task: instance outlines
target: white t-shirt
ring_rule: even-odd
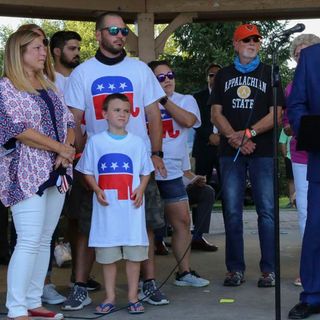
[[[144,204],[137,209],[133,204],[131,197],[132,193],[140,184],[140,175],[149,175],[153,170],[153,166],[145,145],[141,138],[130,133],[123,139],[117,140],[109,136],[106,130],[89,138],[82,155],[75,169],[85,174],[93,175],[101,189],[104,190],[109,206],[103,206],[98,202],[95,193],[93,197],[93,210],[89,240],[89,247],[96,247],[133,246],[137,245],[148,246],[148,240],[146,226]]]
[[[112,65],[107,65],[100,62],[95,58],[90,59],[76,67],[70,76],[66,87],[65,96],[66,105],[85,111],[85,116],[86,128],[88,136],[98,133],[105,130],[107,125],[101,114],[103,100],[108,95],[114,93],[123,93],[128,97],[132,105],[131,116],[127,126],[127,130],[141,137],[147,144],[148,150],[150,150],[150,141],[147,133],[145,112],[144,108],[164,96],[166,96],[158,81],[151,70],[145,63],[133,58],[125,57],[122,62]]]
[[[66,77],[60,73],[56,71],[55,74],[56,78],[55,83],[56,87],[59,89],[62,94],[64,94],[66,86],[67,80],[68,82],[69,77]]]
[[[165,178],[158,174],[156,176],[156,180],[171,180],[183,176],[183,160],[187,149],[188,133],[191,129],[182,126],[174,120],[168,111],[159,103],[162,118],[163,132],[163,141],[164,163],[167,170],[167,177]],[[174,103],[185,110],[195,115],[197,120],[192,128],[198,128],[201,124],[201,118],[199,109],[196,101],[192,95],[184,95],[174,92],[170,99]]]

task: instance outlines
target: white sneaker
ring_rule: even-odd
[[[55,259],[58,266],[59,267],[61,267],[63,264],[64,263],[72,260],[71,253],[70,245],[69,245],[62,242],[55,246],[54,253]]]
[[[56,305],[54,304],[59,304],[63,303],[66,299],[67,298],[63,296],[58,293],[55,289],[55,285],[53,284],[45,284],[43,290],[43,294],[41,298],[42,302],[44,303],[51,304]]]
[[[202,287],[206,286],[210,284],[210,281],[207,280],[202,278],[194,271],[189,271],[191,272],[185,272],[180,275],[179,273],[176,273],[176,277],[174,283],[174,285],[179,286],[187,286],[198,287]]]

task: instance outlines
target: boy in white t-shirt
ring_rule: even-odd
[[[106,298],[96,309],[97,314],[106,314],[112,312],[115,308],[115,285],[117,269],[116,261],[126,258],[126,268],[128,283],[128,313],[144,313],[144,307],[138,300],[138,285],[140,269],[140,262],[148,259],[148,239],[146,230],[145,215],[143,200],[144,192],[148,182],[150,173],[154,170],[143,139],[124,130],[129,120],[130,112],[130,102],[124,94],[112,94],[107,96],[103,104],[103,116],[108,122],[108,129],[91,137],[88,141],[76,169],[84,174],[85,180],[94,192],[92,221],[89,238],[89,247],[95,247],[97,262],[102,264],[106,291]]]

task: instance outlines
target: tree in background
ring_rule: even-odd
[[[162,55],[162,58],[168,59],[171,63],[177,75],[177,91],[184,93],[192,93],[201,89],[206,86],[205,67],[212,62],[217,62],[224,66],[231,64],[234,58],[234,51],[232,41],[234,29],[241,23],[248,23],[248,21],[242,22],[225,22],[197,23],[187,24],[176,30],[173,36],[174,46],[176,49],[176,53],[166,53]],[[271,44],[269,38],[270,35],[281,31],[286,27],[287,22],[271,21],[250,21],[258,25],[264,39],[260,53],[262,61],[271,64]],[[285,84],[290,81],[292,74],[288,66],[287,61],[289,57],[289,42],[281,46],[279,53],[279,63],[282,75],[282,79]]]
[[[95,23],[91,22],[75,21],[68,21],[40,19],[23,19],[20,25],[28,23],[34,23],[38,25],[45,31],[48,38],[50,39],[52,35],[56,32],[60,30],[70,30],[78,32],[82,36],[81,51],[81,62],[93,56],[97,50],[97,46],[95,38]],[[11,27],[3,26],[0,31],[0,70],[2,75],[4,47],[7,40],[11,33],[15,31]]]
[[[232,43],[232,38],[234,30],[240,22],[214,22],[212,23],[197,23],[187,24],[179,28],[169,39],[166,45],[164,55],[160,58],[166,58],[171,62],[177,74],[177,91],[184,93],[192,93],[199,90],[205,86],[205,67],[210,63],[214,61],[224,65],[228,65],[233,61],[234,53]],[[40,25],[45,31],[49,39],[56,31],[63,30],[73,30],[78,32],[82,36],[81,51],[81,60],[83,61],[93,56],[97,48],[97,44],[95,38],[95,24],[92,22],[31,19],[24,19],[20,24],[33,23]],[[271,59],[269,50],[271,46],[268,37],[271,34],[279,32],[285,27],[286,23],[281,23],[277,21],[254,21],[259,27],[264,38],[261,53],[262,60],[270,64]],[[281,47],[279,58],[282,78],[285,84],[291,80],[292,76],[292,72],[289,68],[286,61],[289,57],[288,43]],[[2,74],[3,56],[4,45],[10,34],[15,31],[11,28],[7,26],[3,26],[0,31],[0,65]],[[155,30],[156,34],[160,32],[164,27],[164,25],[156,25]]]

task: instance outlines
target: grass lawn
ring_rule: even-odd
[[[286,207],[289,202],[289,198],[287,197],[280,197],[279,200],[279,208],[282,209],[286,209]],[[214,208],[219,210],[220,209],[222,208],[220,200],[217,200],[214,205]],[[255,208],[254,205],[249,205],[244,207],[246,209],[253,209]]]

